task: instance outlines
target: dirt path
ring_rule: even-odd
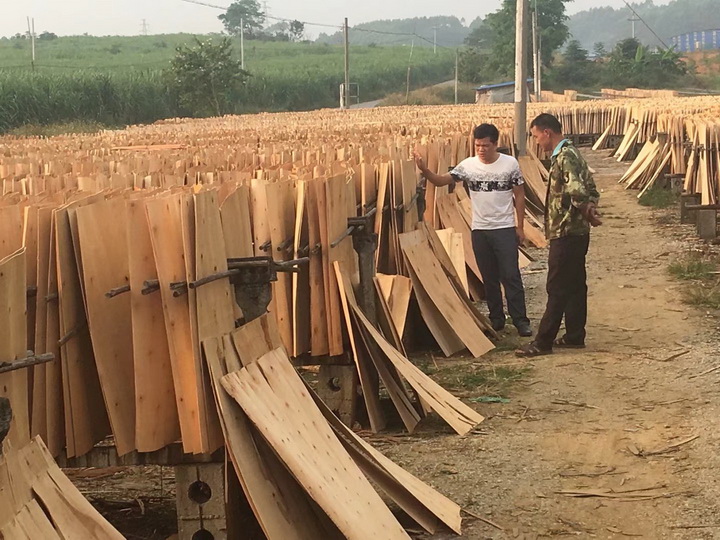
[[[555,355],[519,363],[511,351],[497,352],[470,365],[482,368],[491,365],[530,369],[521,383],[512,386],[509,403],[477,405],[487,419],[474,435],[463,438],[430,430],[381,445],[386,453],[465,507],[505,528],[504,532],[469,517],[465,526],[465,538],[539,538],[572,535],[584,538],[720,538],[720,516],[716,515],[720,500],[718,406],[720,371],[697,376],[719,363],[717,321],[699,310],[679,303],[679,284],[669,279],[666,269],[673,256],[685,249],[680,226],[663,227],[657,224],[653,211],[637,204],[634,192],[625,191],[615,183],[627,166],[586,149],[584,153],[596,173],[606,225],[593,231],[588,265],[590,293],[588,349],[581,351],[557,351]],[[525,278],[531,318],[536,325],[545,304],[544,278],[545,261],[539,261]],[[557,492],[565,490],[599,492],[614,490],[613,497],[572,498]],[[659,451],[698,435],[677,449],[652,455],[642,455]],[[458,360],[436,360],[442,372]]]

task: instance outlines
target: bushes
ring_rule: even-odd
[[[63,75],[36,73],[13,74],[0,70],[0,131],[6,131],[27,124],[43,125],[78,121],[93,122],[115,126],[127,124],[150,122],[164,117],[173,116],[176,108],[160,73],[154,72],[143,74],[114,74],[79,72]]]
[[[138,123],[149,123],[163,118],[191,115],[197,112],[181,107],[164,68],[170,63],[157,60],[160,54],[169,56],[171,52],[163,47],[156,47],[149,59],[139,56],[136,50],[139,45],[150,47],[158,38],[116,38],[122,47],[120,54],[99,53],[93,46],[105,43],[105,38],[59,38],[52,42],[55,68],[41,66],[36,72],[17,67],[0,68],[0,133],[27,124],[42,125],[84,121],[116,126]],[[273,43],[246,41],[246,70],[251,73],[244,85],[231,91],[227,107],[229,113],[251,113],[261,111],[295,111],[339,106],[339,86],[343,78],[343,51],[341,47],[302,43]],[[377,99],[405,89],[409,51],[407,47],[352,47],[351,52],[351,82],[359,84],[362,101]],[[434,55],[431,49],[416,48],[412,59],[411,88],[423,87],[451,78],[454,68],[454,53],[443,49]],[[89,54],[88,59],[68,58],[68,66],[61,58],[66,51],[62,46],[66,39],[71,46],[78,40],[87,41],[79,54]],[[164,36],[163,43],[176,44],[180,37]],[[91,69],[70,69],[79,63],[95,66]],[[233,40],[234,58],[238,56],[238,44]]]

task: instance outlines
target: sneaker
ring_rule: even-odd
[[[533,332],[529,323],[522,323],[518,325],[516,325],[516,326],[519,336],[524,337],[529,337],[533,335]]]

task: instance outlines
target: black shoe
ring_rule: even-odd
[[[505,321],[492,321],[492,327],[497,333],[505,328]]]
[[[529,323],[522,323],[518,325],[516,325],[516,326],[519,336],[524,337],[529,337],[533,335],[533,332]]]

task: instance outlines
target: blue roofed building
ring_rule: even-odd
[[[510,103],[514,102],[514,81],[484,85],[476,87],[476,97],[475,102],[480,104],[493,103]],[[527,95],[530,96],[533,92],[533,86],[534,78],[527,79],[528,90]]]

